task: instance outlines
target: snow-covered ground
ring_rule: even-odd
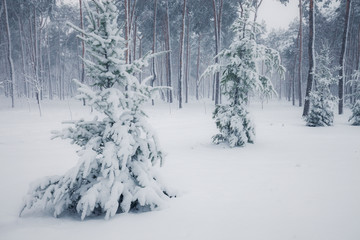
[[[350,126],[347,121],[350,112],[335,118],[335,127],[307,128],[301,118],[301,109],[284,102],[273,101],[262,110],[260,104],[252,103],[251,111],[256,125],[257,139],[255,144],[231,149],[223,145],[212,145],[211,136],[217,133],[211,114],[213,108],[210,102],[187,103],[182,110],[164,103],[146,107],[150,122],[158,134],[163,150],[167,153],[166,164],[162,170],[164,179],[180,193],[178,198],[170,200],[166,209],[139,214],[120,214],[107,221],[102,218],[89,218],[82,222],[78,216],[65,216],[54,219],[50,213],[38,211],[25,213],[23,217],[18,217],[23,197],[27,191],[30,182],[47,175],[62,174],[77,163],[76,147],[63,140],[50,140],[50,131],[62,129],[61,121],[91,115],[90,109],[75,101],[65,102],[44,102],[43,116],[39,117],[36,106],[31,102],[31,113],[26,104],[13,110],[2,104],[0,110],[0,240],[17,239],[114,239],[143,240],[147,239],[166,240],[186,239],[207,240],[243,239],[248,240],[360,240],[360,127]]]

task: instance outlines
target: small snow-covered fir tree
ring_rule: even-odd
[[[356,126],[360,126],[360,100],[356,100],[354,104],[351,108],[352,112],[352,114],[349,119],[349,121],[350,121],[352,125]]]
[[[352,75],[352,79],[347,83],[353,88],[353,92],[352,97],[356,100],[351,108],[352,114],[349,119],[352,125],[359,126],[360,126],[360,70],[356,70]]]
[[[320,126],[329,126],[333,125],[334,113],[334,109],[336,102],[336,98],[331,94],[330,87],[331,84],[335,84],[339,80],[334,76],[334,72],[338,69],[331,69],[331,64],[330,51],[328,47],[324,46],[320,53],[317,57],[317,66],[316,71],[314,75],[315,85],[315,90],[310,93],[310,111],[308,115],[305,119],[307,123],[307,126],[315,127]]]
[[[84,59],[89,77],[94,81],[95,89],[80,83],[78,99],[86,99],[87,104],[100,113],[98,117],[91,121],[82,120],[74,122],[74,126],[55,133],[55,137],[70,139],[81,148],[77,165],[62,176],[47,177],[32,185],[27,196],[22,210],[40,205],[44,208],[52,208],[56,217],[64,211],[75,211],[81,214],[81,219],[91,215],[104,214],[106,219],[122,212],[151,210],[157,207],[161,207],[170,196],[160,179],[157,172],[162,163],[163,156],[156,136],[146,121],[146,116],[141,109],[141,104],[150,99],[153,89],[147,85],[145,80],[140,84],[134,73],[147,63],[147,59],[142,59],[126,65],[124,56],[125,46],[124,39],[120,37],[117,22],[118,12],[113,0],[92,0],[91,7],[84,1],[88,16],[89,27],[86,32],[72,26],[84,34],[83,38],[87,46],[87,51],[92,60]]]
[[[261,27],[250,18],[253,9],[251,1],[245,0],[238,9],[238,17],[232,26],[235,35],[234,39],[229,48],[223,51],[219,55],[221,58],[221,65],[214,65],[209,67],[205,74],[211,72],[222,71],[221,88],[223,94],[229,99],[227,104],[217,105],[213,114],[218,129],[221,132],[213,137],[213,142],[217,144],[221,142],[227,142],[230,147],[242,146],[248,143],[254,143],[255,129],[247,111],[247,106],[250,94],[254,93],[258,93],[269,98],[275,91],[270,80],[266,74],[262,75],[258,72],[257,67],[258,62],[264,61],[268,72],[276,69],[282,75],[285,71],[280,62],[280,57],[277,51],[260,44],[256,43],[256,36],[261,32]]]

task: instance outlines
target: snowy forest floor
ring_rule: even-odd
[[[113,239],[142,240],[146,239],[167,240],[193,239],[216,240],[234,239],[255,240],[360,240],[360,128],[348,124],[349,109],[343,116],[336,115],[334,127],[308,128],[301,118],[301,109],[286,102],[273,101],[261,108],[260,104],[252,103],[250,109],[256,126],[257,138],[255,144],[250,144],[242,148],[229,148],[224,145],[212,145],[211,136],[217,133],[212,116],[213,105],[209,102],[195,102],[185,105],[182,110],[164,103],[157,103],[155,107],[147,106],[146,111],[150,117],[149,121],[157,133],[166,157],[166,163],[162,170],[163,179],[180,193],[178,198],[169,200],[167,208],[157,211],[138,214],[120,214],[106,222],[103,218],[89,218],[82,222],[78,216],[64,216],[54,219],[50,213],[39,211],[25,213],[23,217],[18,217],[23,197],[28,189],[29,183],[44,176],[62,174],[76,164],[76,147],[63,140],[50,140],[51,131],[63,128],[61,121],[91,116],[90,109],[75,101],[43,102],[43,116],[39,117],[36,106],[32,103],[30,113],[26,103],[15,109],[8,108],[8,103],[1,99],[0,114],[0,240],[21,239]]]

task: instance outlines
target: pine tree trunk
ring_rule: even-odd
[[[200,81],[199,77],[200,65],[200,58],[201,42],[201,34],[199,34],[198,42],[198,46],[197,61],[197,66],[196,83],[196,99],[199,100],[199,89]]]
[[[287,76],[288,81],[287,86],[287,99],[290,103],[291,99],[291,83],[292,81],[290,72],[289,71],[287,72],[288,78]]]
[[[215,64],[219,64],[219,60],[217,56],[219,51],[219,40],[218,21],[218,17],[217,13],[216,4],[215,0],[213,0],[213,4],[214,22],[215,42]],[[220,75],[218,71],[215,75],[214,86],[214,90],[213,88],[214,93],[212,94],[214,95],[213,97],[215,101],[215,105],[217,105],[221,102],[219,101],[220,89]]]
[[[153,54],[156,53],[156,25],[157,7],[157,0],[154,0],[154,7],[153,24],[153,41],[152,50]],[[155,65],[156,57],[152,58],[152,71],[153,77],[151,81],[151,85],[153,88],[155,82],[157,78],[156,66]],[[154,105],[154,99],[152,99],[152,105]]]
[[[25,56],[23,40],[23,35],[22,30],[23,30],[21,18],[19,17],[18,16],[19,33],[20,38],[21,56],[22,70],[24,91],[23,89],[24,95],[26,98],[27,96],[27,82],[25,66]]]
[[[125,59],[126,63],[129,63],[129,42],[128,44],[129,38],[129,21],[128,4],[128,0],[124,0],[125,16],[125,45],[127,50],[125,52]]]
[[[215,99],[215,89],[216,75],[214,75],[212,81],[211,92],[212,90],[212,101],[216,100]]]
[[[139,59],[143,58],[142,57],[142,37],[139,37]],[[139,81],[141,84],[142,80],[142,71],[140,71],[139,76]]]
[[[292,98],[292,105],[295,106],[295,86],[296,70],[296,60],[297,56],[295,55],[294,63],[293,74],[292,82],[291,87],[291,91],[292,93],[291,92]]]
[[[186,15],[187,20],[186,35],[186,53],[185,76],[185,103],[188,103],[189,87],[189,53],[190,55],[189,46],[189,35],[190,21],[188,11],[188,9]]]
[[[8,46],[7,51],[8,49],[7,56],[8,60],[10,69],[10,77],[11,81],[10,86],[10,94],[11,96],[12,108],[16,107],[15,106],[15,76],[14,65],[12,57],[12,43],[10,30],[9,25],[9,21],[7,7],[6,0],[3,0],[3,4],[5,13],[5,17],[6,33],[8,41],[7,48]]]
[[[358,42],[357,44],[358,46],[356,58],[356,69],[358,72],[360,65],[359,67],[360,63],[360,23],[358,26]],[[357,92],[358,87],[360,87],[356,82],[353,88],[354,93],[356,90]],[[353,99],[353,103],[354,103],[358,100],[360,100],[360,98],[357,99],[355,95]]]
[[[345,57],[347,45],[347,41],[349,29],[350,12],[351,6],[351,0],[346,0],[346,7],[345,24],[343,36],[342,41],[342,45],[339,63],[340,67],[339,74],[338,99],[339,98],[338,112],[340,115],[343,114],[344,100],[344,86],[345,78],[344,74],[345,70]]]
[[[314,11],[314,0],[310,0],[309,5],[309,28],[310,26],[309,33],[309,42],[308,46],[309,62],[309,69],[307,83],[306,93],[305,98],[305,102],[303,112],[303,116],[307,116],[309,112],[310,108],[310,99],[309,99],[312,88],[314,77],[315,66],[314,45],[315,36]]]
[[[85,52],[85,45],[84,40],[81,39],[81,44],[82,48],[81,57],[82,58],[81,65],[81,77],[80,82],[83,83],[85,82],[85,68],[84,64]],[[82,0],[79,0],[80,18],[80,29],[84,30],[83,21],[83,17],[82,4]],[[85,99],[83,99],[83,105],[85,106],[86,104]],[[85,34],[81,33],[81,36],[84,37],[84,35]]]
[[[302,16],[303,18],[302,9],[302,0],[299,0],[299,40],[298,38],[299,44],[299,56],[298,75],[298,89],[299,107],[303,106],[302,105],[302,59],[303,57],[302,58],[303,47],[302,49],[303,41],[303,36],[302,31],[303,33],[302,26]]]
[[[48,52],[47,50],[48,66],[48,76],[49,92],[49,99],[52,100],[53,98],[53,89],[51,75],[51,64],[50,49],[49,32],[47,34],[47,43],[48,47],[47,48]]]
[[[36,102],[40,103],[39,98],[40,100],[40,85],[39,80],[38,57],[38,44],[37,29],[36,12],[36,8],[34,5],[33,18],[33,34],[34,38],[33,43],[33,60],[34,76],[34,80],[33,84],[35,89],[35,96],[38,101]]]
[[[136,59],[136,54],[137,38],[137,15],[135,18],[134,24],[133,39],[133,61],[137,60]]]
[[[166,3],[166,25],[165,23],[166,31],[166,35],[165,39],[166,43],[166,50],[169,52],[165,55],[167,55],[167,63],[166,61],[167,69],[167,86],[171,88],[172,86],[172,75],[171,66],[172,68],[171,59],[171,54],[170,49],[171,51],[170,40],[170,28],[169,13],[169,9],[168,4],[169,0],[167,0]],[[168,92],[168,100],[171,104],[173,101],[173,96],[172,89],[169,89]]]
[[[43,100],[43,72],[42,55],[42,48],[41,44],[42,34],[42,30],[41,23],[39,29],[38,46],[38,57],[39,75],[39,81],[40,99]]]
[[[186,8],[186,0],[184,0],[183,3],[182,23],[182,27],[180,37],[179,59],[179,69],[178,88],[178,93],[179,107],[181,110],[182,106],[182,93],[183,71],[183,59],[184,41],[185,22]]]

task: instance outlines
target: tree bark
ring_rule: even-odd
[[[299,40],[298,38],[299,44],[299,56],[298,75],[298,89],[299,107],[303,106],[302,105],[302,58],[303,46],[302,48],[303,42],[303,36],[302,31],[303,33],[302,26],[302,16],[303,18],[302,9],[302,0],[299,0]]]
[[[188,11],[188,9],[186,15],[187,20],[186,35],[186,56],[185,73],[185,103],[188,103],[189,87],[189,53],[190,55],[189,46],[189,36],[190,30],[189,32],[190,25],[190,21]]]
[[[197,65],[196,82],[196,99],[199,100],[199,86],[200,84],[199,79],[200,63],[200,58],[201,42],[201,34],[199,34],[198,42],[198,46],[197,61]]]
[[[153,24],[153,41],[152,50],[153,54],[156,53],[156,25],[157,7],[157,0],[154,0],[154,7]],[[156,66],[155,65],[156,57],[152,58],[152,71],[153,77],[151,81],[151,85],[153,88],[155,82],[157,78]],[[154,105],[154,99],[152,99],[152,105]]]
[[[311,89],[312,91],[312,86],[314,78],[315,64],[314,47],[315,37],[314,10],[314,0],[310,0],[309,5],[309,28],[310,26],[309,33],[309,42],[308,46],[309,62],[309,70],[308,75],[306,92],[305,101],[303,112],[303,116],[307,116],[309,112],[310,108],[310,98],[309,100]]]
[[[135,16],[134,24],[133,39],[133,61],[137,60],[136,59],[136,50],[137,40],[136,42],[137,38],[137,16]]]
[[[167,63],[166,61],[167,68],[167,86],[171,88],[172,86],[172,75],[171,66],[172,68],[171,54],[170,49],[171,51],[170,40],[170,26],[169,13],[169,9],[168,4],[169,0],[167,0],[166,3],[166,25],[165,23],[166,29],[166,35],[165,39],[166,47],[166,51],[169,51],[166,53],[167,57]],[[171,104],[173,101],[173,94],[172,89],[169,89],[168,92],[168,100]]]
[[[124,0],[125,16],[125,46],[127,50],[125,52],[125,59],[127,65],[129,62],[129,30],[129,21],[128,4],[128,0]]]
[[[215,64],[217,64],[219,63],[219,59],[217,56],[219,52],[219,51],[220,43],[219,45],[220,39],[220,32],[221,20],[218,18],[221,18],[222,5],[223,1],[221,0],[219,8],[217,12],[216,4],[215,0],[213,0],[213,4],[214,22],[215,42]],[[215,105],[218,105],[220,102],[220,74],[218,71],[215,75],[214,89],[214,93]],[[218,13],[219,10],[219,15]]]
[[[342,40],[342,45],[339,63],[340,67],[339,74],[338,95],[339,101],[338,108],[338,112],[340,115],[343,114],[344,100],[344,86],[345,78],[344,74],[345,70],[345,57],[347,45],[347,41],[349,29],[350,12],[351,6],[351,0],[346,0],[346,8],[345,21],[345,25]]]
[[[356,58],[356,69],[358,72],[360,65],[359,67],[360,61],[360,22],[358,25],[358,42],[357,44],[358,46]],[[358,87],[359,87],[357,83],[356,82],[353,88],[354,93],[356,90],[357,92]],[[354,96],[353,101],[354,104],[359,98],[360,101],[360,97],[356,98],[356,96]]]
[[[13,109],[15,106],[15,76],[14,65],[12,57],[12,43],[10,30],[9,25],[8,13],[7,9],[7,5],[6,0],[3,0],[3,4],[5,13],[5,17],[6,33],[8,41],[7,47],[8,52],[7,56],[10,68],[10,77],[11,81],[10,86],[10,93],[11,97],[12,107]]]
[[[186,0],[184,0],[183,3],[182,23],[182,27],[180,36],[180,40],[179,59],[179,69],[178,88],[178,93],[179,107],[181,110],[182,106],[182,93],[183,71],[183,59],[184,41],[185,22],[186,8]]]
[[[36,6],[34,6],[33,19],[34,20],[33,25],[34,29],[33,30],[34,39],[33,46],[34,50],[33,48],[34,57],[33,59],[34,75],[34,79],[33,84],[35,87],[35,95],[38,105],[40,102],[39,97],[40,90],[38,85],[39,85],[38,65],[38,58],[37,35],[37,30],[36,11]]]
[[[39,95],[40,93],[40,99],[43,100],[43,69],[42,52],[42,47],[41,43],[42,35],[43,23],[44,23],[42,18],[40,24],[39,28],[38,45],[38,57],[39,75],[39,82],[40,90]]]
[[[51,75],[51,64],[50,49],[49,32],[48,30],[47,35],[47,41],[48,49],[47,47],[48,52],[47,50],[48,66],[48,78],[49,90],[48,88],[49,94],[49,99],[52,100],[53,98],[53,89]],[[85,102],[85,101],[86,100],[82,101]]]
[[[291,91],[292,101],[292,105],[295,106],[295,86],[296,70],[296,62],[297,56],[295,55],[293,73],[293,76],[291,84]]]
[[[84,83],[85,79],[85,68],[84,64],[85,52],[85,44],[83,39],[81,39],[81,43],[82,49],[81,56],[82,60],[81,65],[81,77],[80,82],[83,83]],[[80,29],[84,30],[83,21],[83,17],[82,4],[82,0],[79,0],[80,16]],[[83,105],[85,106],[86,104],[85,99],[83,99]],[[84,37],[84,35],[85,34],[81,33],[81,36]]]
[[[25,56],[23,40],[23,34],[22,30],[23,30],[21,18],[18,16],[19,34],[20,38],[21,56],[22,70],[22,74],[24,90],[24,96],[27,97],[28,97],[27,92],[28,92],[27,89],[28,88],[27,83],[26,73],[25,66]]]
[[[138,56],[140,60],[142,57],[142,36],[139,36],[139,52]],[[139,76],[139,81],[141,84],[142,80],[142,71],[140,71]]]
[[[217,26],[218,34],[218,52],[220,51],[221,47],[221,32],[222,18],[223,0],[220,0],[220,5],[219,7],[217,21],[218,19],[218,28]],[[217,74],[219,74],[218,79],[218,92],[219,104],[221,104],[222,100],[222,96],[220,86],[220,73]]]

